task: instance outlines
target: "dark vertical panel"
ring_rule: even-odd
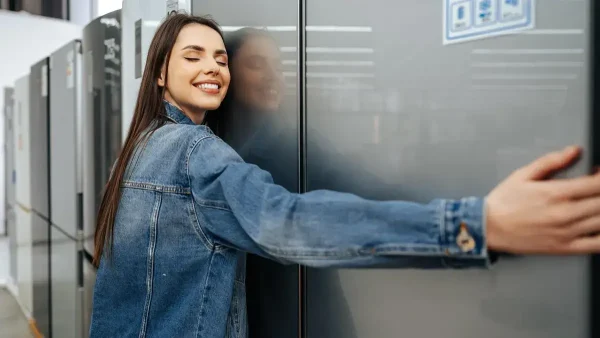
[[[595,134],[600,128],[600,66],[598,62],[600,55],[600,19],[600,4],[596,1],[592,1],[590,10],[591,22],[591,26],[590,43],[593,47],[589,57],[592,60],[591,67],[590,95],[589,100],[592,113],[589,132],[594,166],[600,164],[600,138]],[[591,295],[589,321],[591,325],[589,338],[596,338],[600,337],[600,307],[600,269],[600,255],[592,255],[590,267],[591,271],[590,277]]]
[[[50,86],[49,81],[49,58],[45,58],[31,66],[30,71],[30,136],[31,199],[32,215],[32,236],[33,306],[33,315],[38,329],[47,337],[51,337],[51,316],[50,305],[51,301],[50,262],[50,249],[49,195],[48,168],[49,155],[48,124]]]
[[[298,158],[298,88],[297,84],[298,0],[272,0],[250,1],[224,0],[193,1],[193,14],[198,15],[210,14],[223,28],[229,56],[232,80],[227,97],[218,111],[209,113],[210,126],[243,157],[245,161],[255,164],[271,173],[276,183],[293,192],[298,192],[299,163]],[[247,259],[247,300],[250,337],[262,338],[297,337],[299,329],[299,268],[295,266],[283,266],[277,263],[250,255]],[[239,29],[251,27],[258,28],[257,32]]]
[[[298,18],[297,57],[297,88],[298,92],[297,96],[298,106],[298,162],[298,193],[304,193],[307,191],[306,156],[307,146],[306,139],[307,135],[306,130],[307,123],[306,118],[306,76],[305,72],[306,66],[306,0],[298,0]],[[299,277],[298,280],[299,286],[298,291],[299,313],[299,328],[298,337],[303,338],[307,337],[307,291],[307,268],[303,266],[298,266],[298,273]]]

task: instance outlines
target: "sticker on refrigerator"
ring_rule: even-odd
[[[48,69],[47,65],[43,65],[41,69],[41,93],[42,97],[47,97],[48,93]]]
[[[73,75],[74,69],[74,51],[72,50],[67,53],[66,79],[66,89],[70,89],[74,87],[74,73]]]
[[[535,0],[443,0],[443,4],[444,8],[443,13],[443,45],[487,38],[515,33],[534,28],[535,10]]]

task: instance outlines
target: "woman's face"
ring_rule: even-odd
[[[220,35],[210,27],[198,24],[191,24],[186,26],[181,30],[173,47],[168,65],[168,72],[166,84],[165,98],[185,112],[195,123],[201,123],[207,110],[213,110],[217,109],[225,97],[230,81],[230,75],[228,67],[228,59],[223,41]],[[158,82],[159,86],[164,86],[164,70]]]
[[[278,110],[283,97],[284,83],[279,48],[271,38],[263,36],[253,36],[244,42],[238,51],[234,61],[232,59],[231,69],[234,76],[232,85],[235,89],[235,99],[248,107],[264,112],[273,112]]]

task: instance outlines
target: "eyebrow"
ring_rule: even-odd
[[[183,48],[182,49],[182,50],[186,50],[189,49],[201,52],[205,52],[205,48],[202,47],[197,45],[189,45]],[[227,53],[226,51],[222,49],[219,49],[215,51],[215,54],[220,55],[227,55]]]

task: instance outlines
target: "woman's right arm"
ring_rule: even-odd
[[[284,262],[323,267],[361,267],[387,265],[410,267],[463,267],[488,265],[488,236],[484,213],[484,199],[474,197],[457,200],[439,199],[426,204],[399,201],[381,202],[369,201],[350,194],[327,191],[315,191],[304,194],[294,194],[273,183],[270,175],[257,167],[246,163],[224,142],[214,136],[206,135],[193,142],[187,168],[193,195],[198,209],[196,215],[211,244],[231,247]],[[504,236],[495,230],[504,229],[499,225],[494,231],[495,236]],[[600,215],[600,202],[593,212]],[[600,184],[596,184],[596,192],[600,192]],[[493,224],[504,219],[500,216]],[[518,218],[523,209],[518,209]],[[514,235],[509,227],[510,236]],[[513,249],[509,243],[507,249]]]

